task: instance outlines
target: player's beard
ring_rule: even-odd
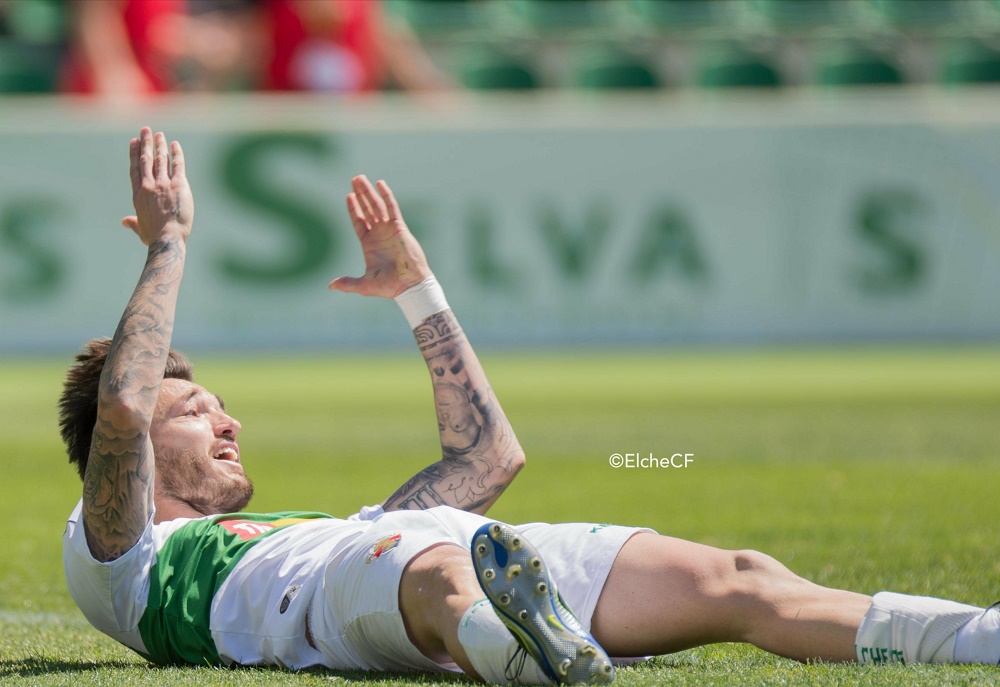
[[[208,468],[210,459],[198,456],[187,450],[174,450],[161,447],[156,450],[155,466],[157,481],[166,494],[189,505],[197,511],[205,515],[230,513],[242,511],[249,503],[252,498],[254,490],[252,482],[243,474],[221,475]]]

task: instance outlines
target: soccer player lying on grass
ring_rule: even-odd
[[[344,520],[313,512],[244,513],[252,495],[237,441],[241,424],[227,413],[221,398],[192,382],[190,364],[169,346],[193,210],[181,146],[146,128],[129,144],[135,214],[122,220],[148,247],[147,262],[112,340],[91,340],[70,371],[61,401],[61,433],[83,480],[83,494],[64,535],[64,560],[70,593],[93,625],[156,663],[261,664],[380,670],[459,670],[492,683],[605,682],[614,678],[610,656],[661,654],[713,642],[745,642],[797,660],[997,663],[1000,656],[1000,611],[928,598],[882,593],[874,597],[812,585],[761,552],[719,550],[634,528],[572,524],[511,527],[482,517],[524,464],[523,451],[386,184],[356,177],[346,204],[366,260],[364,277],[333,279],[330,289],[395,299],[401,305],[432,374],[443,454],[381,504]]]

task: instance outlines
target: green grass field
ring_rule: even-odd
[[[484,355],[484,365],[528,455],[528,466],[491,514],[504,521],[583,520],[649,525],[665,533],[724,547],[761,549],[816,582],[871,593],[885,589],[942,596],[984,605],[1000,599],[998,438],[1000,433],[1000,349],[887,349],[690,353],[630,352]],[[460,678],[393,676],[318,671],[295,674],[266,669],[155,668],[90,628],[66,593],[61,562],[62,525],[80,494],[80,483],[67,462],[57,435],[55,405],[66,361],[0,360],[0,681],[5,685],[323,685],[361,682],[394,685],[465,682]],[[313,509],[344,516],[380,499],[437,456],[437,431],[427,373],[416,351],[389,357],[332,356],[303,358],[194,356],[199,381],[220,394],[244,426],[241,441],[244,461],[257,486],[256,510]],[[719,645],[661,658],[619,673],[617,685],[667,684],[964,685],[1000,683],[1000,669],[971,667],[799,665],[744,646]],[[660,455],[694,453],[694,463],[685,470],[612,469],[608,456],[628,452]]]

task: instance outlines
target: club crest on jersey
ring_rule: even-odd
[[[368,564],[385,554],[390,552],[397,547],[401,539],[401,533],[395,533],[376,542],[367,556],[365,563]]]

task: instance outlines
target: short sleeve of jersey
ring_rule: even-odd
[[[147,653],[136,628],[145,610],[150,582],[149,572],[155,561],[156,551],[153,530],[153,513],[137,543],[120,558],[110,562],[98,562],[92,555],[86,540],[81,512],[82,500],[68,520],[63,542],[63,559],[68,588],[72,597],[88,620],[94,627],[142,653]]]
[[[348,517],[347,520],[352,522],[373,520],[384,513],[383,507],[379,504],[371,506],[365,506],[361,508],[359,512]]]

